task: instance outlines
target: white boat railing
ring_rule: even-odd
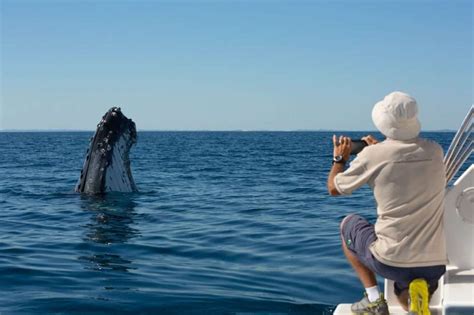
[[[460,127],[456,133],[451,143],[445,156],[444,163],[445,163],[447,184],[450,182],[465,162],[468,160],[474,149],[474,142],[472,136],[473,123],[474,111],[474,106],[471,106],[470,110],[464,119]]]

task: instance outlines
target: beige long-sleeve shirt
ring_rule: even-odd
[[[372,254],[381,262],[388,265],[402,267],[416,267],[440,265],[447,264],[447,257],[443,224],[444,198],[446,183],[442,149],[437,143],[419,138],[408,141],[400,141],[388,139],[380,143],[366,147],[354,160],[346,171],[337,175],[335,179],[336,189],[342,194],[350,194],[356,189],[367,183],[373,190],[375,199],[377,203],[377,219],[375,225],[375,231],[377,239],[370,247]]]

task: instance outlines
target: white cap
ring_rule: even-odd
[[[388,138],[396,140],[408,140],[418,137],[421,128],[420,123],[417,117],[418,112],[418,108],[416,100],[406,93],[396,91],[385,96],[383,100],[375,104],[372,113],[372,119],[378,130]]]

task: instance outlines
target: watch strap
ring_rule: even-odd
[[[335,156],[334,158],[333,156],[332,164],[336,163],[339,164],[345,164],[346,162],[347,161],[343,159],[342,156]]]

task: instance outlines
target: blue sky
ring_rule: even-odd
[[[1,0],[1,84],[0,129],[94,129],[102,114],[111,106],[121,106],[125,114],[135,120],[139,129],[164,130],[280,130],[313,129],[373,130],[370,113],[374,103],[393,90],[401,90],[411,94],[419,101],[421,121],[425,130],[456,128],[472,103],[473,81],[473,7],[471,1],[217,1],[47,1]]]

